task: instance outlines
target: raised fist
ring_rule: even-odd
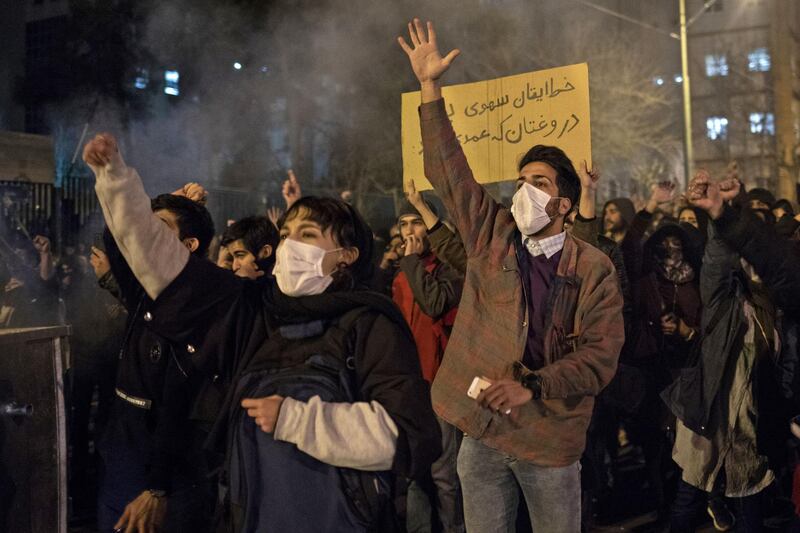
[[[191,182],[185,185],[180,189],[172,193],[173,195],[185,197],[201,205],[206,205],[208,193],[199,183]]]
[[[91,167],[103,167],[108,164],[113,156],[118,153],[118,147],[116,139],[109,133],[102,133],[97,135],[85,145],[83,153],[83,160]]]
[[[740,193],[742,185],[738,178],[734,177],[732,178],[728,178],[720,182],[719,183],[720,195],[724,201],[730,201],[736,198]]]
[[[721,215],[723,207],[723,201],[718,184],[712,181],[707,171],[702,170],[697,173],[689,185],[686,196],[690,204],[707,212],[712,219],[716,219]]]
[[[51,248],[51,244],[50,240],[46,237],[41,235],[36,235],[32,241],[35,248],[40,254],[46,254],[50,253]]]

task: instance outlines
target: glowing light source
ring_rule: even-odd
[[[766,133],[773,136],[775,133],[774,113],[749,113],[750,133],[759,134]]]
[[[762,47],[754,50],[748,54],[748,70],[752,72],[766,72],[770,70],[771,66],[771,58],[768,50]]]
[[[237,70],[241,70],[242,68],[242,64],[239,62],[234,62],[233,65],[234,69]]]
[[[149,81],[149,73],[147,69],[143,68],[136,68],[136,76],[134,82],[134,87],[137,89],[142,90],[147,88]]]
[[[707,118],[707,136],[710,140],[725,139],[727,136],[727,131],[728,121],[726,117],[718,117],[716,116]]]
[[[728,76],[729,69],[726,56],[723,54],[707,54],[705,58],[706,75],[709,77],[722,76]]]
[[[167,70],[164,75],[165,81],[164,93],[168,95],[177,96],[180,94],[179,87],[179,80],[180,76],[178,71],[172,70]]]

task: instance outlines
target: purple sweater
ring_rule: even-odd
[[[561,255],[560,250],[548,259],[544,254],[534,257],[525,249],[522,254],[525,263],[522,267],[523,277],[529,313],[527,340],[523,361],[526,367],[533,370],[538,369],[544,366],[544,349],[543,340],[545,336],[546,310],[546,305],[552,284],[556,274]]]

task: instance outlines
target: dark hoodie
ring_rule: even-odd
[[[757,201],[764,203],[768,206],[772,206],[775,202],[775,198],[773,194],[767,190],[762,188],[755,188],[747,191],[746,196],[748,202]],[[760,213],[768,224],[774,225],[776,221],[774,214],[772,212],[771,208],[761,208],[757,209],[750,209],[755,213]]]
[[[666,336],[661,332],[661,317],[672,312],[692,328],[699,328],[702,308],[699,291],[699,277],[701,262],[697,247],[684,228],[675,224],[664,224],[647,241],[644,246],[643,271],[639,289],[640,293],[639,309],[636,315],[641,322],[637,347],[633,355],[638,359],[647,359],[666,352],[675,353],[679,358],[688,354],[688,346],[678,335]],[[669,236],[675,236],[681,241],[684,261],[691,267],[694,275],[686,280],[676,282],[668,278],[663,267],[666,256],[666,251],[661,244]],[[681,362],[673,359],[676,364]]]
[[[605,215],[606,208],[611,204],[615,205],[619,211],[622,218],[625,223],[626,228],[630,226],[636,214],[636,210],[632,201],[627,198],[616,198],[608,201],[604,206],[603,211],[603,215]]]

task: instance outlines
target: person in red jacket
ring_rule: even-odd
[[[431,250],[427,228],[419,212],[410,204],[406,203],[399,210],[398,225],[404,242],[403,255],[399,262],[399,268],[392,284],[392,297],[408,323],[416,343],[424,379],[432,383],[441,362],[461,297],[463,277],[456,269],[438,259]],[[461,431],[439,418],[442,434],[443,455],[432,465],[430,480],[414,480],[409,488],[407,510],[407,531],[430,531],[437,514],[444,532],[465,532],[460,489],[456,468],[456,461],[461,439]]]

